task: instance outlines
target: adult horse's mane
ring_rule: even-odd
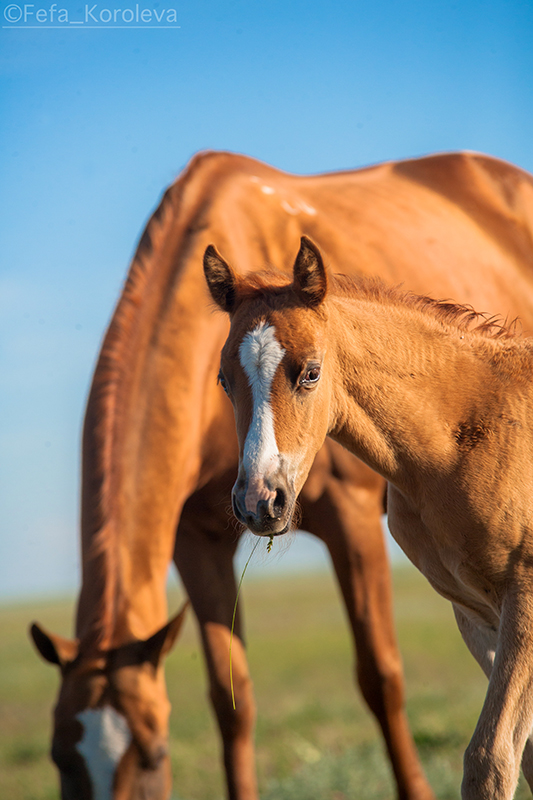
[[[82,511],[89,523],[82,528],[86,538],[87,556],[83,564],[92,563],[99,575],[105,575],[105,585],[102,593],[95,591],[96,601],[93,617],[95,641],[89,636],[90,647],[106,646],[105,637],[114,624],[120,580],[118,538],[113,516],[114,506],[120,494],[115,489],[118,468],[116,454],[122,439],[123,411],[128,398],[141,336],[141,330],[154,309],[154,303],[149,300],[160,294],[172,263],[164,264],[164,246],[179,209],[184,185],[192,171],[192,164],[178,181],[166,190],[159,205],[151,217],[137,247],[120,298],[105,336],[87,406],[83,435],[84,475],[90,475],[90,483],[83,486]]]

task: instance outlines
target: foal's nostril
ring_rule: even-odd
[[[245,515],[241,507],[238,497],[236,493],[232,493],[232,505],[234,514],[238,520],[246,524],[246,520]]]
[[[281,489],[277,489],[274,501],[273,506],[274,517],[280,517],[283,512],[285,505],[286,501],[285,492]]]

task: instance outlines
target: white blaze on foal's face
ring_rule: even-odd
[[[83,726],[84,732],[82,739],[77,743],[76,748],[85,761],[92,785],[92,800],[112,800],[113,794],[113,784],[116,768],[130,744],[132,737],[125,717],[109,706],[97,709],[88,709],[78,714],[77,718]]]
[[[274,327],[263,320],[255,329],[244,336],[239,349],[240,362],[248,379],[252,391],[253,407],[252,418],[244,446],[242,461],[249,483],[245,501],[247,511],[255,511],[258,501],[266,498],[265,489],[258,484],[276,469],[279,463],[279,451],[277,446],[274,428],[274,419],[271,404],[271,393],[274,376],[285,352],[277,340]]]

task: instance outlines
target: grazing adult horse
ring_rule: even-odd
[[[389,481],[388,504],[389,525],[397,542],[440,594],[451,600],[462,636],[490,680],[479,722],[465,756],[462,796],[467,800],[510,800],[516,787],[522,758],[526,778],[533,789],[533,606],[533,339],[510,338],[509,331],[467,308],[389,289],[373,282],[328,275],[317,247],[303,236],[290,285],[276,274],[269,280],[256,275],[241,280],[210,246],[205,253],[205,275],[214,300],[231,315],[231,331],[222,352],[220,380],[234,405],[240,449],[239,475],[233,490],[233,508],[238,519],[258,535],[278,535],[288,530],[297,498],[326,435],[331,436]]]
[[[290,176],[251,159],[222,152],[199,155],[166,194],[143,235],[101,351],[89,399],[84,430],[82,496],[82,585],[77,614],[75,643],[34,628],[34,638],[43,656],[61,667],[62,683],[55,712],[53,756],[60,770],[64,797],[164,798],[168,793],[168,705],[161,663],[177,632],[181,617],[167,627],[166,580],[169,562],[174,558],[197,617],[207,663],[211,698],[222,736],[229,797],[241,800],[257,799],[253,751],[254,703],[239,619],[232,652],[236,710],[232,708],[228,666],[229,633],[236,591],[232,562],[239,538],[227,509],[240,458],[231,405],[216,383],[220,349],[228,333],[227,319],[213,310],[200,265],[207,245],[214,241],[242,274],[268,264],[281,271],[288,268],[302,234],[309,234],[333,256],[344,271],[357,270],[393,283],[403,279],[409,288],[476,303],[489,310],[528,316],[533,289],[531,270],[531,178],[519,169],[487,157],[457,154],[386,164],[359,171],[308,177]],[[401,798],[423,800],[433,797],[419,765],[404,711],[402,670],[392,622],[389,570],[380,525],[384,480],[330,440],[318,455],[301,495],[301,526],[322,538],[328,547],[345,602],[357,652],[357,677],[364,696],[381,726]]]

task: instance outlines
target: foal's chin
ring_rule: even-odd
[[[254,534],[258,536],[264,536],[268,537],[273,536],[279,536],[288,532],[292,527],[292,512],[291,514],[282,518],[277,518],[258,520],[249,520],[244,523],[249,530]]]
[[[293,528],[294,503],[290,511],[279,516],[262,515],[258,516],[250,513],[244,513],[234,499],[233,501],[233,508],[234,514],[238,521],[247,529],[257,536],[269,537],[282,535],[288,532]]]
[[[247,525],[248,529],[254,534],[258,536],[268,537],[275,536],[280,536],[289,532],[292,528],[292,519],[290,519],[285,523],[276,521],[271,525],[265,526],[264,524],[260,525]]]

